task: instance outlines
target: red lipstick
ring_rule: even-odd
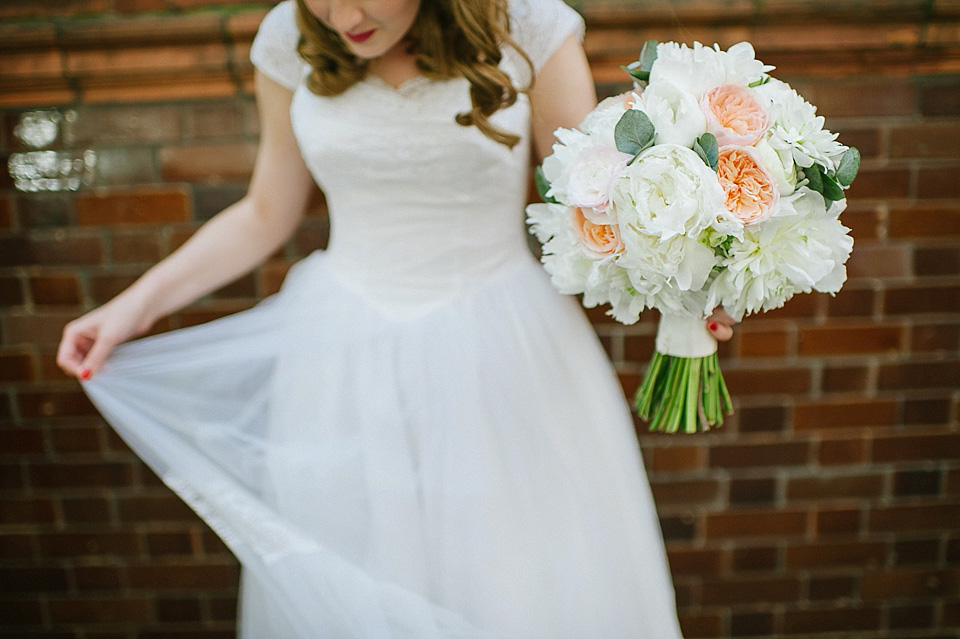
[[[364,42],[370,38],[374,33],[376,29],[371,29],[371,30],[364,32],[356,34],[350,33],[346,33],[345,36],[352,42],[356,43],[360,43]]]

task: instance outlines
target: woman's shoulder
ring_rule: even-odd
[[[562,0],[508,0],[511,34],[517,43],[530,58],[534,65],[535,70],[539,70],[564,40],[574,34],[582,40],[585,28],[583,19],[579,13]]]
[[[300,36],[296,21],[296,7],[293,0],[284,0],[271,9],[264,18],[254,39],[250,53],[251,61],[257,69],[278,83],[292,90],[299,84],[307,68],[297,51]]]

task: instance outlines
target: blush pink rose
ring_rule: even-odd
[[[708,131],[716,136],[719,146],[731,145],[750,146],[757,142],[768,128],[769,122],[767,111],[748,88],[734,85],[723,85],[709,91],[701,98],[701,108],[706,117]]]
[[[618,226],[614,224],[595,224],[588,219],[580,208],[573,208],[574,226],[584,246],[588,252],[597,257],[604,257],[616,255],[623,252],[624,246]]]
[[[754,148],[729,146],[720,148],[718,163],[718,179],[726,194],[726,206],[729,212],[745,225],[761,222],[771,216],[779,200],[779,193],[776,187],[775,177],[763,166]]]

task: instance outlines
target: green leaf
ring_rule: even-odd
[[[861,156],[859,150],[855,147],[849,147],[842,157],[836,172],[836,181],[843,186],[850,186],[853,182],[857,175],[861,164]]]
[[[765,75],[760,79],[748,84],[748,88],[755,88],[761,86],[771,81],[771,76]]]
[[[650,72],[657,56],[657,48],[658,42],[655,40],[649,40],[644,43],[641,51],[639,59],[627,66],[621,68],[637,81],[646,82],[649,80]]]
[[[560,204],[557,200],[551,196],[547,195],[551,185],[543,173],[542,167],[537,165],[534,175],[536,188],[542,200],[546,203]]]
[[[629,109],[622,116],[615,127],[614,136],[617,149],[622,152],[637,156],[644,150],[653,144],[656,132],[654,126],[647,115],[642,111],[634,109]]]
[[[711,133],[707,132],[701,136],[694,142],[693,149],[704,162],[708,166],[716,172],[718,169],[719,149],[716,137]]]
[[[812,190],[822,194],[824,189],[823,182],[823,176],[822,169],[817,165],[815,164],[811,166],[803,168],[802,170],[808,182],[807,186]]]
[[[827,175],[823,174],[822,177],[823,190],[821,191],[825,199],[828,203],[841,200],[845,198],[843,190],[838,183],[834,179]]]

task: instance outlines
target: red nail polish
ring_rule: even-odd
[[[92,372],[88,369],[86,369],[81,371],[79,376],[81,380],[87,381],[88,380],[92,378]]]
[[[718,324],[714,322],[711,322],[708,327],[710,331],[716,331],[718,328]]]

